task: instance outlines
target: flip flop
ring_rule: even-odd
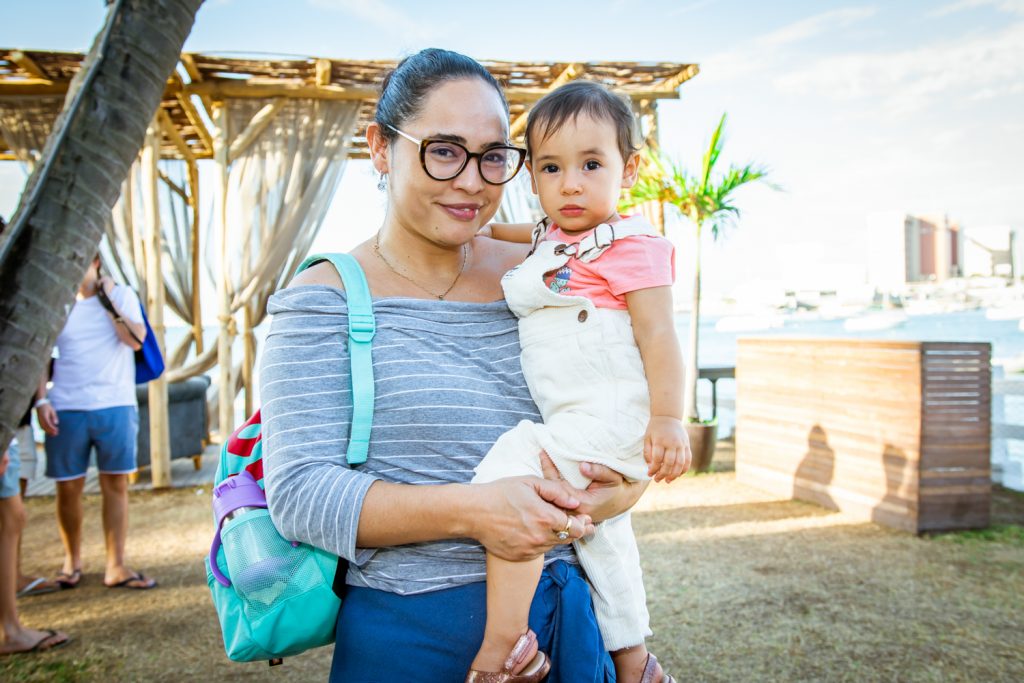
[[[120,582],[113,584],[104,584],[108,588],[121,588],[135,590],[147,590],[157,587],[157,581],[147,578],[141,573],[136,573],[128,578]],[[131,585],[136,582],[142,582],[142,585]]]
[[[55,580],[62,590],[72,589],[78,586],[82,579],[82,569],[75,569],[70,575],[62,571],[57,574]]]
[[[39,577],[32,581],[16,593],[18,598],[45,594],[61,590],[61,585],[54,585],[46,586],[47,579],[43,577]]]
[[[27,649],[0,653],[0,657],[5,657],[15,655],[32,654],[46,652],[66,645],[71,641],[71,637],[65,637],[65,639],[56,643],[43,647],[47,642],[61,635],[55,630],[46,628],[43,632],[47,634],[35,643],[31,648]]]

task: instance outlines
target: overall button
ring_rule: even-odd
[[[588,318],[588,312],[585,310],[581,310],[578,315],[578,321],[581,323],[585,322]]]

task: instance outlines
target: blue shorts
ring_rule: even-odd
[[[137,438],[139,417],[137,406],[120,406],[93,411],[57,410],[59,432],[56,436],[46,435],[45,447],[47,457],[46,476],[58,481],[71,480],[84,477],[88,468],[90,453],[95,447],[98,471],[105,474],[128,474],[136,471]]]
[[[20,468],[19,446],[13,443],[8,448],[9,461],[7,468],[2,476],[0,476],[0,499],[6,499],[20,494],[20,485],[19,480],[21,466]]]
[[[434,683],[462,683],[482,640],[486,615],[486,583],[477,582],[453,588],[405,596],[374,589],[348,586],[340,611],[330,681],[340,683],[366,683],[382,681],[430,681]],[[537,633],[539,648],[551,658],[552,666],[547,683],[605,683],[615,680],[614,666],[604,647],[594,614],[588,585],[580,569],[563,561],[556,561],[545,567],[531,607],[528,625]]]

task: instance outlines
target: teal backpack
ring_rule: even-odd
[[[210,554],[205,561],[208,585],[218,614],[227,656],[237,662],[266,660],[278,665],[282,658],[334,642],[336,621],[340,608],[347,563],[324,550],[283,538],[272,524],[264,492],[260,411],[256,411],[222,446],[213,495],[216,530]],[[298,268],[298,273],[318,262],[329,260],[339,272],[345,287],[348,306],[348,344],[351,365],[353,416],[346,461],[352,466],[366,462],[373,414],[374,392],[371,351],[375,322],[368,286],[358,262],[348,254],[327,254],[308,257]]]

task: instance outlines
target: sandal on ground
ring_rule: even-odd
[[[83,576],[81,569],[74,569],[71,574],[62,571],[57,574],[55,580],[62,590],[73,589],[77,587],[81,581]]]
[[[46,634],[29,648],[23,650],[19,650],[0,653],[0,657],[4,657],[16,655],[40,653],[52,650],[68,644],[71,639],[65,635],[53,629],[46,629],[42,632]],[[61,636],[65,639],[55,642],[50,642]]]
[[[147,577],[141,573],[135,573],[122,581],[112,584],[103,584],[108,588],[121,588],[135,590],[148,590],[156,587],[157,583],[155,580]]]
[[[663,670],[653,654],[648,653],[648,657],[641,679],[641,683],[676,683],[675,679]]]
[[[537,649],[536,636],[534,632],[530,630],[519,638],[513,647],[501,670],[497,672],[487,672],[470,669],[464,683],[538,683],[543,680],[550,670],[550,663],[545,654]]]
[[[21,589],[17,591],[16,596],[20,598],[45,594],[61,590],[62,586],[55,581],[51,583],[44,577],[37,577]]]

